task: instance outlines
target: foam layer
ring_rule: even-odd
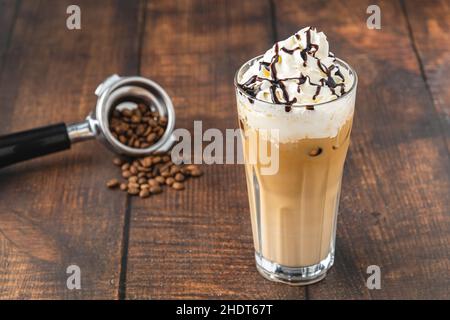
[[[294,142],[300,139],[315,138],[325,138],[337,136],[340,128],[353,116],[355,97],[354,91],[336,101],[335,100],[326,104],[315,106],[315,110],[309,110],[303,107],[293,107],[291,111],[287,113],[283,108],[256,100],[252,103],[249,102],[247,97],[238,92],[237,96],[239,117],[250,127],[257,130],[264,129],[268,130],[277,129],[279,134],[279,143],[283,143]]]

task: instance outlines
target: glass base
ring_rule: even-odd
[[[281,265],[266,259],[256,252],[255,251],[256,265],[257,269],[263,277],[269,280],[283,283],[296,286],[307,285],[317,282],[325,278],[327,272],[332,266],[334,262],[334,252],[330,252],[326,258],[314,265],[303,267],[289,267]]]

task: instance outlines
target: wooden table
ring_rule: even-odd
[[[94,141],[73,146],[72,150],[0,170],[0,297],[4,299],[108,299],[215,298],[334,299],[449,298],[450,128],[450,1],[316,1],[310,0],[164,1],[154,0],[100,1],[78,0],[82,15],[82,30],[69,31],[66,27],[66,7],[74,1],[0,0],[0,134],[7,133],[61,121],[71,122],[83,119],[92,109],[96,101],[93,91],[104,78],[114,73],[149,77],[160,83],[172,96],[177,115],[177,126],[193,130],[193,120],[203,120],[203,128],[235,128],[237,123],[233,81],[234,72],[244,61],[265,51],[277,39],[283,39],[304,26],[313,25],[326,32],[334,52],[357,68],[360,79],[352,142],[346,164],[338,223],[336,263],[326,280],[308,287],[291,287],[264,280],[255,269],[248,207],[243,167],[236,165],[205,166],[205,176],[189,182],[189,188],[183,192],[172,191],[144,200],[106,189],[105,180],[119,173],[111,163],[112,155]],[[72,264],[79,265],[82,273],[82,290],[68,290],[66,268]],[[381,7],[382,30],[368,30],[366,9],[372,3]],[[380,265],[382,276],[381,290],[369,290],[366,286],[368,265]]]

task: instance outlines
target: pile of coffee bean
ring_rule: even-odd
[[[175,190],[183,190],[185,187],[185,182],[188,178],[201,176],[202,172],[198,166],[193,164],[174,164],[171,160],[170,153],[161,153],[137,159],[127,160],[119,158],[114,158],[113,163],[121,169],[121,175],[124,180],[122,183],[117,179],[111,179],[105,184],[111,189],[117,188],[131,195],[146,198],[154,194],[162,193],[164,186],[170,187]]]
[[[112,135],[123,144],[133,148],[148,148],[159,140],[164,133],[168,121],[167,117],[160,115],[157,111],[153,110],[145,104],[139,103],[136,108],[132,109],[125,108],[121,110],[115,109],[112,113],[109,123]]]

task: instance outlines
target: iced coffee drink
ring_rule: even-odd
[[[235,81],[239,120],[242,136],[248,192],[257,268],[263,276],[272,280],[298,285],[312,283],[324,278],[334,259],[336,225],[343,168],[351,133],[357,82],[357,76],[350,66],[330,53],[326,35],[308,26],[285,40],[277,43],[264,54],[245,63],[237,72]],[[275,170],[265,170],[268,164],[260,158],[263,146],[269,158],[278,162]]]

